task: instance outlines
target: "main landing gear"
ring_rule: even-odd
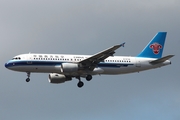
[[[76,77],[79,81],[77,84],[77,85],[79,88],[83,87],[84,84],[81,80],[79,75],[78,77]]]
[[[81,80],[79,75],[78,77],[76,77],[79,81],[77,84],[78,87],[80,88],[84,86],[84,84]],[[86,78],[87,81],[90,81],[92,79],[92,75],[87,75]]]
[[[81,81],[79,81],[77,85],[79,88],[83,87],[84,83]]]
[[[30,72],[27,72],[28,79],[27,77],[26,82],[29,82],[30,80]]]
[[[88,81],[92,80],[92,75],[87,75],[86,78],[87,82]]]

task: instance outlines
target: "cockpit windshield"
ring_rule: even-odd
[[[14,58],[11,59],[13,60],[20,60],[22,58],[18,57],[14,57]]]

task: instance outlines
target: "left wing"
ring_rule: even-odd
[[[114,55],[116,49],[118,49],[118,48],[123,46],[123,48],[125,43],[121,43],[123,44],[113,46],[105,50],[93,55],[93,56],[90,57],[79,62],[80,68],[88,70],[93,71],[95,67],[96,67],[98,63],[104,61],[104,59],[108,58],[109,56],[113,56],[113,53]]]

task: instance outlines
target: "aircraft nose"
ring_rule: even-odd
[[[8,62],[4,64],[5,67],[9,69],[9,68],[11,65],[12,64]]]
[[[5,63],[5,67],[7,68],[8,67],[8,63]]]

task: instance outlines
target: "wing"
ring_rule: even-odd
[[[96,54],[95,54],[92,56],[79,62],[80,68],[88,70],[93,71],[95,67],[96,67],[98,63],[104,61],[104,59],[108,58],[110,56],[114,56],[112,55],[116,52],[114,51],[120,47],[124,47],[124,44],[126,43],[121,43],[123,44],[113,46]]]

